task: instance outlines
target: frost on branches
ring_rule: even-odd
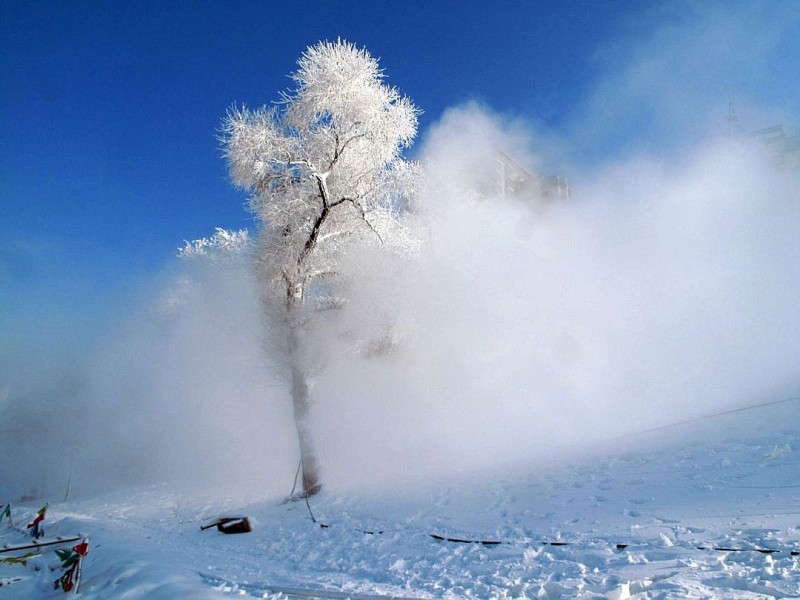
[[[416,137],[417,110],[410,100],[385,84],[377,62],[368,52],[344,41],[320,43],[306,50],[298,62],[299,68],[292,76],[297,88],[286,94],[275,108],[232,109],[223,123],[223,144],[234,184],[251,193],[250,206],[261,224],[259,246],[263,272],[269,282],[278,284],[290,308],[301,302],[311,280],[336,273],[339,254],[351,243],[377,242],[399,249],[413,249],[415,242],[402,223],[401,214],[415,187],[417,166],[402,159],[401,152]]]
[[[219,259],[238,260],[247,255],[250,245],[250,238],[247,230],[231,231],[220,228],[216,228],[215,234],[211,237],[198,239],[191,242],[185,241],[184,246],[179,249],[179,258],[192,258],[198,256],[209,257],[213,260]]]
[[[416,242],[403,223],[402,216],[415,190],[418,166],[403,159],[402,152],[416,136],[418,111],[411,101],[386,84],[378,62],[367,51],[342,40],[335,42],[322,42],[305,50],[293,75],[295,90],[283,94],[279,104],[251,111],[244,107],[231,109],[223,123],[222,141],[233,182],[250,193],[249,206],[259,219],[258,268],[265,284],[267,309],[281,307],[287,318],[287,351],[291,365],[293,404],[300,443],[304,494],[311,495],[321,489],[309,432],[305,425],[310,400],[306,374],[299,351],[303,341],[301,309],[314,281],[335,277],[342,254],[355,244],[376,244],[400,251],[414,250]]]

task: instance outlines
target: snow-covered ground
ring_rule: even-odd
[[[745,598],[800,597],[800,401],[789,401],[609,441],[545,469],[503,468],[491,473],[474,473],[435,483],[382,491],[327,490],[309,502],[316,524],[304,502],[282,503],[280,498],[247,497],[226,491],[194,493],[165,485],[49,506],[46,537],[86,534],[91,546],[83,565],[81,598],[224,598],[228,597],[435,598]],[[0,563],[0,598],[56,598],[64,595],[51,584],[59,575],[57,555],[49,551],[23,565]],[[206,519],[222,514],[247,514],[253,525],[253,532],[234,536],[199,528]],[[14,520],[19,526],[34,516],[38,503],[14,504]],[[21,531],[1,529],[2,544],[28,540]],[[434,537],[501,543],[487,544],[441,540]]]

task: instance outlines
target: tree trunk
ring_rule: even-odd
[[[319,478],[319,471],[311,435],[308,424],[310,409],[310,395],[305,370],[302,365],[300,355],[301,333],[296,311],[303,301],[304,289],[303,284],[289,284],[287,288],[288,338],[288,345],[291,373],[291,389],[295,426],[297,432],[300,452],[303,493],[305,497],[313,496],[321,490],[321,484]]]
[[[319,470],[308,425],[308,420],[310,404],[309,391],[304,370],[297,363],[296,357],[292,357],[291,375],[292,379],[291,391],[294,411],[294,419],[298,437],[301,459],[301,466],[303,493],[306,497],[316,495],[322,488],[319,478]]]

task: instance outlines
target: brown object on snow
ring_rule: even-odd
[[[246,517],[221,517],[211,523],[200,527],[202,531],[216,526],[217,530],[226,534],[234,534],[251,532],[252,528],[248,518]]]

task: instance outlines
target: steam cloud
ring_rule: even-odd
[[[331,395],[317,409],[329,470],[344,479],[376,480],[389,463],[406,475],[423,477],[490,467],[505,462],[535,464],[598,441],[752,402],[785,397],[797,391],[800,321],[795,300],[800,292],[800,249],[795,232],[800,220],[797,173],[777,169],[772,154],[752,142],[721,138],[689,151],[680,161],[667,164],[641,159],[610,166],[587,181],[577,180],[575,198],[544,203],[528,198],[475,197],[474,189],[490,189],[494,181],[495,147],[525,147],[527,140],[475,105],[450,111],[428,136],[424,158],[432,176],[424,202],[431,235],[422,262],[396,274],[383,268],[367,279],[374,288],[359,295],[362,301],[345,309],[345,328],[357,327],[359,313],[389,304],[406,330],[405,349],[372,365],[354,361],[338,350],[320,376],[319,394]]]
[[[555,143],[533,127],[505,119],[474,103],[451,109],[424,136],[421,153],[428,179],[416,211],[425,244],[419,258],[401,261],[372,254],[347,257],[350,301],[341,312],[320,318],[311,326],[315,433],[326,486],[334,488],[458,474],[506,463],[533,465],[590,443],[745,403],[782,398],[798,391],[800,344],[800,231],[799,171],[780,167],[770,149],[745,138],[701,134],[679,110],[696,101],[702,115],[728,110],[702,94],[695,96],[674,78],[658,79],[669,63],[681,77],[702,67],[674,49],[699,39],[726,40],[753,22],[744,8],[724,22],[711,13],[700,28],[662,29],[638,44],[626,68],[600,82],[576,121],[573,138]],[[298,460],[287,385],[265,345],[256,282],[245,266],[182,265],[170,270],[121,328],[98,337],[91,356],[69,355],[36,382],[18,382],[9,364],[0,383],[1,451],[17,460],[0,462],[0,500],[35,490],[56,499],[71,472],[74,495],[153,480],[178,479],[186,483],[231,482],[268,494],[287,493]],[[592,148],[583,135],[611,136],[607,119],[622,120],[621,108],[632,103],[656,109],[661,85],[671,88],[670,118],[685,135],[661,154],[621,150],[591,162],[578,151]],[[508,152],[532,171],[542,171],[571,144],[578,161],[570,169],[575,197],[547,203],[528,196],[502,199],[496,195],[496,151]],[[747,62],[758,80],[781,36],[774,30]],[[785,106],[760,113],[751,98],[744,109],[752,122],[787,115]],[[656,136],[670,125],[654,120]],[[705,53],[713,64],[722,55],[715,50]]]

